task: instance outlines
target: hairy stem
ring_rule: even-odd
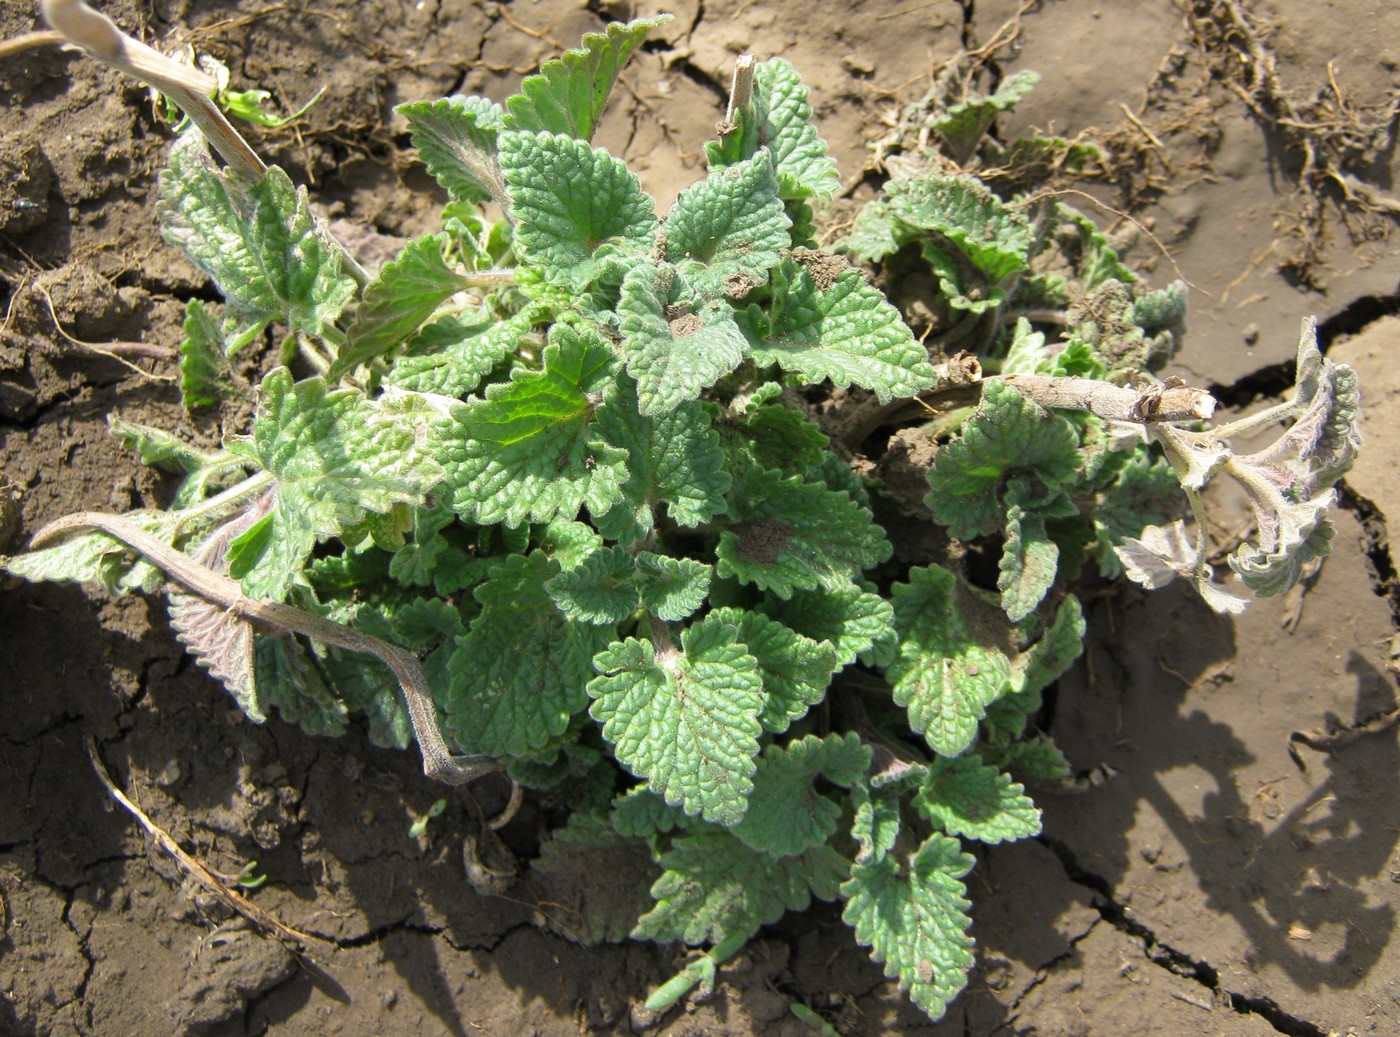
[[[265,176],[268,168],[211,98],[219,86],[212,76],[174,60],[122,32],[109,18],[79,0],[43,0],[44,19],[64,38],[104,64],[150,86],[171,99],[186,114],[238,177],[254,184]],[[344,246],[340,246],[347,272],[363,288],[369,276]]]
[[[173,581],[199,596],[249,620],[296,633],[322,643],[372,655],[389,667],[399,682],[424,762],[424,772],[429,778],[451,784],[463,784],[502,767],[489,757],[453,755],[440,732],[425,674],[415,656],[387,642],[284,603],[255,600],[244,595],[238,583],[215,572],[119,516],[96,513],[79,513],[51,522],[36,534],[31,547],[37,548],[76,533],[99,529],[146,557]]]

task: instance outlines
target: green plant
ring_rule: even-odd
[[[503,105],[468,96],[402,106],[423,161],[450,197],[441,230],[412,242],[374,276],[359,270],[280,169],[218,168],[197,132],[177,141],[162,179],[161,229],[220,286],[225,306],[188,305],[180,387],[192,410],[239,390],[226,358],[283,327],[283,362],[261,380],[249,434],[204,453],[159,430],[113,422],[142,458],[185,475],[168,508],[60,519],[4,567],[25,578],[96,581],[115,593],[171,584],[171,621],[190,650],[259,723],[274,709],[312,734],[338,734],[361,713],[376,744],[420,747],[429,775],[460,782],[497,769],[573,810],[554,842],[647,857],[657,871],[644,912],[590,920],[599,939],[625,935],[710,948],[649,1002],[660,1009],[702,984],[763,925],[816,899],[841,899],[857,938],[935,1019],[962,987],[972,961],[965,840],[996,843],[1038,834],[1041,819],[1022,782],[1063,782],[1070,767],[1033,723],[1043,692],[1079,655],[1085,627],[1074,585],[1090,569],[1156,582],[1184,573],[1218,606],[1235,607],[1210,580],[1202,522],[1194,550],[1170,520],[1217,469],[1239,478],[1260,506],[1260,542],[1230,561],[1256,593],[1277,593],[1326,542],[1325,505],[1356,444],[1354,384],[1304,336],[1296,398],[1267,417],[1297,419],[1270,452],[1233,456],[1225,429],[1197,429],[1215,402],[1202,392],[1150,378],[1171,349],[1182,291],[1146,292],[1089,220],[1034,192],[1006,199],[930,151],[863,214],[847,246],[857,259],[922,262],[937,281],[938,363],[860,268],[815,246],[813,204],[839,187],[796,72],[786,62],[741,63],[729,117],[708,149],[709,176],[683,193],[663,221],[627,166],[588,143],[618,71],[658,20],[611,25],[531,78]],[[925,434],[936,448],[919,501],[938,528],[996,561],[996,578],[978,586],[957,563],[899,566],[874,512],[887,498],[853,472],[830,433],[858,443],[878,424],[904,421],[914,395],[936,414]],[[950,106],[938,124],[961,164],[975,157],[993,113],[1013,96]],[[849,392],[825,431],[815,420],[829,385]]]

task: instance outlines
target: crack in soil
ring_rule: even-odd
[[[1067,844],[1043,835],[1037,840],[1053,852],[1070,880],[1090,890],[1095,894],[1091,904],[1104,920],[1121,932],[1141,942],[1144,956],[1153,963],[1180,977],[1193,980],[1209,991],[1215,999],[1242,1015],[1257,1015],[1287,1037],[1327,1037],[1327,1033],[1315,1024],[1288,1011],[1270,997],[1252,997],[1222,987],[1219,971],[1205,961],[1161,941],[1150,928],[1130,915],[1128,909],[1116,899],[1111,885],[1105,878],[1083,868]]]
[[[1338,506],[1352,514],[1362,528],[1365,538],[1364,552],[1371,570],[1373,591],[1388,601],[1393,622],[1400,628],[1400,586],[1390,546],[1387,519],[1374,502],[1358,493],[1344,480],[1338,487]]]
[[[1008,1022],[1013,1022],[1017,1017],[1022,1003],[1032,992],[1046,982],[1055,968],[1073,958],[1077,950],[1078,944],[1088,937],[1104,919],[1101,914],[1100,918],[1095,918],[1083,931],[1069,939],[1067,949],[1038,967],[1030,982],[1019,992],[1008,1007]]]

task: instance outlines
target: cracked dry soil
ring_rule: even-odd
[[[996,56],[1002,73],[1033,67],[1046,77],[1014,120],[1071,135],[1094,126],[1121,159],[1113,178],[1083,188],[1133,216],[1171,252],[1168,262],[1144,239],[1131,255],[1159,282],[1180,274],[1194,285],[1187,341],[1173,371],[1241,409],[1285,390],[1300,317],[1319,314],[1326,350],[1358,368],[1368,409],[1366,450],[1343,490],[1333,557],[1300,591],[1227,622],[1184,593],[1115,593],[1090,607],[1092,644],[1051,696],[1044,723],[1085,776],[1080,794],[1043,795],[1044,837],[984,852],[971,882],[980,960],[965,994],[938,1025],[911,1009],[853,943],[832,905],[770,928],[727,970],[715,994],[651,1024],[661,1035],[795,1035],[812,1032],[787,1011],[799,999],[845,1034],[1296,1036],[1400,1033],[1399,747],[1394,729],[1327,739],[1396,708],[1391,640],[1400,606],[1386,525],[1400,501],[1390,450],[1399,429],[1400,273],[1393,225],[1338,205],[1336,193],[1299,193],[1316,173],[1229,34],[1214,31],[1240,11],[1264,29],[1284,99],[1320,98],[1344,115],[1396,104],[1400,73],[1380,50],[1400,34],[1400,9],[1365,0],[1110,4],[1063,0],[1026,9],[1019,41]],[[629,943],[586,944],[610,933],[584,924],[586,908],[627,904],[646,884],[634,862],[551,852],[547,804],[529,802],[498,837],[483,825],[503,807],[505,791],[484,781],[450,803],[417,841],[406,830],[445,791],[424,782],[411,757],[370,748],[360,735],[314,741],[275,721],[255,728],[177,646],[155,600],[110,600],[75,588],[15,586],[0,597],[0,1033],[30,1035],[626,1033],[646,1022],[634,1006],[676,967],[673,950]],[[624,3],[349,0],[271,5],[250,0],[115,0],[104,9],[150,39],[185,34],[289,110],[328,86],[299,128],[262,134],[257,146],[308,184],[327,211],[403,237],[424,231],[438,201],[389,111],[394,103],[462,91],[504,98],[526,70],[610,17],[668,9],[678,15],[631,68],[601,138],[637,167],[663,206],[696,175],[734,53],[783,54],[813,86],[817,116],[857,200],[873,188],[857,174],[898,103],[921,96],[938,61],[988,42],[1018,6],[1009,0],[786,5],[735,0]],[[170,485],[124,453],[104,429],[110,411],[211,444],[242,415],[184,416],[169,377],[185,299],[211,290],[154,231],[154,177],[168,140],[140,90],[79,57],[47,47],[0,59],[0,552],[19,548],[44,521],[78,509],[123,510],[162,500]],[[227,873],[254,859],[268,879],[255,901],[314,940],[304,960],[230,920],[109,801],[86,759],[91,736],[119,784],[192,855]],[[472,889],[461,849],[469,838],[482,856],[522,870],[499,894]],[[37,28],[31,3],[0,7],[0,39]],[[157,356],[122,362],[73,342],[153,344]],[[1237,501],[1216,499],[1212,514],[1225,538],[1244,522]],[[1366,173],[1382,189],[1395,175],[1393,146]],[[918,534],[897,521],[891,528],[905,558],[919,556]]]

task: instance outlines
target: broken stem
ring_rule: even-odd
[[[322,643],[373,655],[389,667],[399,682],[424,762],[424,773],[430,778],[456,786],[501,769],[501,765],[490,757],[453,755],[449,750],[438,726],[436,713],[424,672],[416,657],[380,639],[281,602],[255,600],[244,595],[238,583],[216,573],[122,517],[98,513],[78,513],[54,521],[35,534],[32,546],[38,548],[75,533],[96,528],[143,555],[175,582],[203,598],[249,620],[296,633]]]
[[[755,57],[749,53],[736,58],[732,79],[728,105],[724,122],[727,126],[737,127],[738,114],[751,104],[755,67]]]
[[[1106,420],[1147,425],[1211,419],[1216,406],[1216,400],[1204,390],[1183,386],[1162,387],[1154,386],[1141,390],[1083,378],[1024,375],[1008,375],[1003,380],[1022,395],[1047,408],[1086,411]]]

